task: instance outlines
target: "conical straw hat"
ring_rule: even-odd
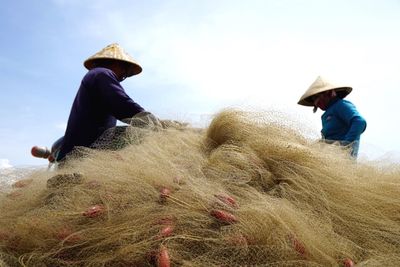
[[[90,70],[96,66],[95,64],[96,60],[101,59],[111,59],[125,62],[129,63],[131,67],[128,71],[127,77],[129,77],[140,73],[142,70],[141,66],[128,54],[124,51],[124,50],[119,44],[115,43],[110,45],[109,45],[98,52],[84,61],[84,66],[88,69]]]
[[[320,76],[318,76],[316,80],[315,80],[304,94],[303,94],[298,103],[299,105],[310,106],[314,106],[314,104],[311,97],[319,93],[334,89],[339,97],[342,98],[346,97],[352,90],[352,87],[340,85],[337,85],[333,84]]]

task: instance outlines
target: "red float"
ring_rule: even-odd
[[[105,213],[105,209],[103,205],[95,205],[89,208],[85,211],[83,212],[83,216],[91,218],[94,218],[99,216]]]
[[[67,243],[76,243],[80,241],[82,239],[80,235],[76,234],[74,234],[74,232],[71,228],[67,227],[62,227],[56,234],[56,238],[60,240],[64,241]]]
[[[290,239],[291,239],[292,246],[300,255],[305,256],[306,254],[306,250],[304,245],[298,238],[293,235],[290,235]]]
[[[1,231],[0,232],[0,242],[3,241],[7,241],[9,240],[11,235],[7,232]]]
[[[346,267],[354,267],[355,265],[355,263],[349,258],[347,258],[343,260],[343,266]]]
[[[34,179],[23,179],[25,180],[20,180],[16,182],[12,185],[12,187],[17,188],[21,188],[25,187],[34,181],[32,180]]]
[[[171,215],[168,215],[156,221],[156,224],[163,225],[173,225],[176,220],[176,218],[175,217]]]
[[[233,208],[238,208],[238,205],[235,199],[230,196],[222,194],[215,194],[214,196],[219,200],[225,204]]]
[[[21,195],[22,197],[22,192],[18,191],[13,191],[9,193],[8,192],[7,197],[15,200],[16,199],[20,197]]]
[[[172,235],[174,228],[172,225],[167,225],[163,227],[160,231],[160,237],[163,238],[167,237]]]
[[[238,221],[236,217],[232,214],[228,212],[221,210],[211,210],[210,215],[217,219],[219,221],[223,223],[225,223],[230,224],[235,223]]]
[[[166,247],[164,246],[162,246],[159,251],[158,255],[157,256],[157,266],[160,267],[170,267],[170,260],[168,251]]]
[[[95,189],[101,187],[101,183],[99,181],[95,180],[91,180],[86,183],[86,187],[90,189]]]
[[[165,187],[162,187],[160,190],[160,200],[161,202],[165,202],[170,195],[171,194],[171,190]]]
[[[248,239],[243,235],[239,233],[238,234],[230,236],[226,239],[227,243],[231,245],[238,246],[247,246],[248,244]]]

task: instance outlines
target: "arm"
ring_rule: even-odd
[[[351,103],[347,101],[346,102],[342,102],[342,104],[338,107],[338,111],[337,113],[339,117],[349,125],[349,129],[344,138],[343,141],[351,143],[359,139],[360,135],[365,131],[366,127],[366,122],[364,118],[360,115],[355,106]]]
[[[99,90],[101,97],[106,109],[108,109],[111,114],[119,120],[122,120],[128,118],[132,118],[136,114],[145,110],[142,107],[131,99],[126,93],[121,85],[114,75],[110,72],[109,74],[108,72],[100,73],[96,82],[96,90]]]
[[[345,141],[352,142],[359,139],[359,136],[365,131],[366,127],[366,121],[360,116],[356,116],[351,120],[351,124],[350,128],[345,137]]]

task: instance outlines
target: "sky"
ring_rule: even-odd
[[[146,109],[162,119],[175,119],[206,126],[212,116],[223,108],[232,107],[283,111],[303,123],[319,135],[321,110],[314,115],[311,108],[297,105],[298,100],[319,74],[332,81],[353,87],[353,92],[346,98],[356,105],[358,110],[368,123],[367,129],[361,138],[360,156],[368,159],[391,157],[400,153],[400,141],[398,137],[400,129],[397,107],[400,94],[400,0],[248,0],[244,1],[228,0],[54,0],[15,0],[2,3],[0,11],[0,28],[2,39],[0,45],[0,168],[15,166],[45,165],[47,161],[31,157],[30,150],[33,145],[49,146],[64,133],[71,106],[81,80],[87,71],[83,66],[83,61],[111,43],[119,43],[143,68],[143,72],[124,81],[122,85],[130,96]]]

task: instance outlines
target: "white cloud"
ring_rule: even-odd
[[[9,161],[8,159],[0,159],[0,169],[11,168],[12,166]]]

